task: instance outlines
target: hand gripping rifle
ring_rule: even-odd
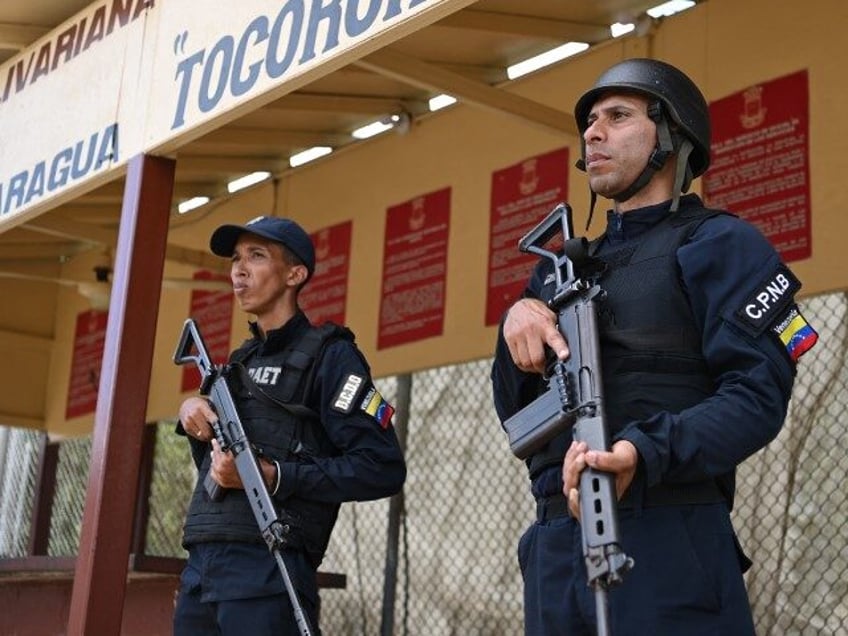
[[[558,317],[558,327],[571,349],[568,360],[555,362],[548,376],[548,390],[504,422],[513,454],[525,460],[563,431],[572,428],[574,440],[586,443],[590,450],[609,451],[609,439],[603,405],[597,306],[604,293],[594,279],[601,270],[601,262],[588,255],[588,241],[582,237],[573,239],[572,210],[567,204],[558,204],[543,221],[520,240],[518,249],[551,259],[557,288],[548,304]],[[623,574],[633,567],[633,560],[620,549],[616,505],[615,479],[612,474],[588,467],[581,473],[579,489],[583,551],[589,586],[594,588],[599,636],[610,635],[607,589],[623,580]],[[543,248],[561,229],[564,241],[561,255]]]
[[[185,321],[182,333],[174,356],[174,362],[179,365],[194,362],[201,373],[200,395],[208,397],[219,419],[211,424],[222,451],[231,451],[247,497],[263,538],[276,560],[292,605],[301,636],[313,636],[280,551],[285,545],[285,534],[288,530],[279,518],[264,481],[259,464],[246,435],[226,380],[229,368],[213,365],[201,335],[194,320],[189,318]],[[207,473],[204,484],[211,501],[220,501],[227,492]],[[196,349],[196,356],[190,353]]]

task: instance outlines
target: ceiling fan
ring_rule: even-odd
[[[93,268],[94,274],[94,280],[85,280],[45,276],[16,271],[6,271],[0,270],[0,278],[55,284],[75,288],[76,292],[87,299],[93,309],[108,310],[111,287],[111,278],[112,268],[104,266],[97,266]],[[164,277],[162,283],[162,289],[184,289],[218,291],[228,291],[232,290],[231,283],[227,280]]]

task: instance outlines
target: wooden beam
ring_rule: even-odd
[[[136,506],[134,516],[132,539],[130,551],[131,555],[143,555],[145,551],[147,535],[147,530],[150,514],[150,501],[158,427],[154,424],[144,425],[138,484],[138,492],[136,496]]]
[[[47,433],[42,433],[39,442],[39,463],[35,489],[35,501],[33,505],[29,543],[29,555],[48,555],[50,529],[54,497],[56,490],[56,480],[60,445],[56,443],[50,443]]]
[[[236,176],[258,171],[267,171],[276,172],[286,164],[285,159],[278,157],[265,157],[231,156],[227,157],[209,156],[181,155],[177,165],[177,172],[181,175],[194,173],[199,174],[218,174],[228,176]]]
[[[60,263],[77,254],[91,250],[90,244],[69,242],[55,245],[41,244],[13,245],[0,244],[0,264],[24,261],[30,261]]]
[[[608,25],[598,25],[524,15],[466,9],[447,16],[438,22],[435,26],[451,27],[546,39],[565,42],[574,41],[593,43],[603,41],[611,37]]]
[[[78,199],[77,199],[56,210],[66,221],[76,223],[82,223],[95,226],[102,230],[111,230],[116,233],[117,231],[115,227],[120,221],[120,206],[115,207],[110,205],[94,205],[80,204]]]
[[[201,194],[209,196],[215,196],[226,192],[225,184],[219,182],[209,181],[195,181],[181,180],[180,182],[176,182],[174,188],[174,199],[195,196]]]
[[[124,178],[121,178],[110,182],[90,191],[79,198],[91,197],[92,198],[102,198],[106,199],[117,200],[119,207],[123,199],[123,193],[125,186]]]
[[[470,79],[437,66],[386,48],[365,57],[356,64],[372,71],[407,83],[450,95],[464,102],[489,110],[508,114],[557,132],[577,135],[578,131],[572,114],[545,105],[530,99]]]
[[[475,81],[490,85],[497,85],[509,81],[508,75],[505,67],[501,67],[450,63],[440,63],[439,66],[444,69],[458,74]]]
[[[325,145],[335,147],[351,142],[352,138],[348,135],[316,131],[298,131],[264,128],[246,128],[224,127],[208,134],[191,144],[192,149],[197,148],[201,149],[207,145],[231,144],[236,146],[301,147],[306,148],[317,145]],[[191,157],[195,155],[182,154],[180,159]]]
[[[76,204],[101,207],[114,206],[118,214],[122,205],[124,184],[123,179],[105,185],[79,197],[65,206],[75,206]],[[174,185],[174,197],[190,195],[200,190],[214,189],[219,186],[213,182],[201,180],[200,181],[182,180]]]
[[[43,215],[22,226],[29,230],[55,236],[62,236],[70,240],[93,244],[113,246],[116,241],[116,233],[94,227],[90,224],[75,222],[65,219]],[[40,245],[2,246],[0,248],[0,268],[10,272],[19,269],[4,263],[18,263],[23,260],[43,259],[46,255],[59,263],[61,257],[89,250],[83,245],[75,248],[66,245],[51,247]],[[229,262],[204,251],[175,245],[168,244],[166,248],[166,258],[172,261],[214,271],[229,272]]]
[[[23,227],[29,230],[53,236],[96,244],[112,246],[115,242],[117,237],[116,231],[106,230],[90,224],[75,222],[59,216],[43,214],[24,224]]]
[[[423,112],[427,110],[427,104],[420,100],[408,100],[389,97],[309,93],[299,93],[295,92],[288,95],[266,106],[261,110],[270,111],[292,111],[350,113],[368,115],[390,114],[404,111],[409,112]]]
[[[68,634],[119,634],[121,627],[146,411],[149,391],[175,168],[174,160],[138,154],[129,160],[124,201],[116,252],[115,266],[93,432],[89,476],[67,628]]]

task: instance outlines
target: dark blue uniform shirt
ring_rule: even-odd
[[[304,397],[303,405],[320,415],[320,425],[335,449],[331,456],[294,457],[289,461],[280,461],[280,486],[274,497],[285,508],[285,500],[295,495],[300,498],[334,504],[350,501],[372,500],[393,495],[402,487],[406,474],[404,458],[391,422],[392,409],[374,387],[368,364],[354,343],[345,339],[335,339],[326,346],[316,361],[315,374],[309,391]],[[198,543],[191,546],[188,566],[183,574],[183,585],[200,590],[202,601],[218,601],[283,593],[284,587],[275,561],[262,541],[257,527],[257,543],[222,542]],[[299,312],[281,328],[267,333],[264,340],[259,339],[255,326],[251,325],[254,337],[242,347],[257,346],[256,355],[272,358],[302,336],[311,327],[305,315]],[[282,552],[297,588],[307,598],[316,600],[315,571],[302,554],[287,549]],[[333,408],[351,375],[363,378],[350,409]],[[189,438],[197,465],[210,452],[208,444]],[[369,394],[375,397],[367,402],[362,399]],[[178,425],[177,432],[183,434],[182,427]]]
[[[393,428],[389,422],[380,420],[380,414],[368,412],[361,403],[356,403],[350,413],[342,412],[332,407],[350,374],[365,377],[369,388],[372,383],[368,366],[356,346],[344,339],[331,342],[319,360],[311,393],[305,397],[305,405],[319,414],[324,430],[339,454],[331,457],[314,457],[308,462],[282,462],[281,467],[281,485],[277,496],[283,499],[293,494],[312,500],[336,503],[355,500],[362,501],[386,497],[398,491],[404,482],[406,471],[403,457]],[[280,330],[269,334],[265,346],[275,346],[276,340],[287,341],[301,335],[308,327],[308,320],[300,312]],[[367,391],[361,389],[359,395],[365,395]]]
[[[358,396],[365,395],[373,385],[368,365],[356,346],[348,340],[338,339],[328,345],[318,360],[310,393],[304,397],[304,406],[319,414],[322,427],[338,453],[330,457],[310,457],[308,461],[281,462],[281,482],[275,498],[283,500],[295,494],[306,499],[334,503],[371,500],[392,495],[402,487],[406,473],[404,459],[391,423],[380,419],[381,413],[369,413],[359,401],[350,412],[345,413],[332,407],[349,376],[353,374],[365,378],[365,385],[359,389]],[[300,311],[280,329],[270,331],[257,351],[258,356],[272,355],[303,335],[311,327],[305,315]],[[189,438],[193,445],[198,445],[207,453],[208,445]],[[250,346],[250,339],[242,347]]]
[[[678,273],[702,337],[702,351],[717,390],[704,401],[678,413],[660,411],[647,420],[630,422],[614,438],[631,441],[639,451],[640,461],[634,486],[649,487],[666,480],[685,482],[732,475],[735,466],[776,437],[784,420],[795,374],[795,364],[774,327],[787,316],[785,311],[766,315],[763,324],[752,326],[741,312],[782,265],[775,249],[753,226],[729,214],[706,219],[677,253]],[[539,391],[539,376],[521,372],[513,363],[500,333],[492,373],[495,407],[502,422],[536,397]],[[608,212],[606,231],[597,250],[599,256],[647,230],[668,213],[669,201],[662,204],[620,214]],[[551,467],[536,479],[532,490],[537,497],[557,493],[562,487],[560,467]],[[537,299],[549,266],[545,260],[537,266],[523,296]],[[696,195],[681,198],[681,207],[703,205]],[[733,486],[731,482],[721,489],[732,496]]]

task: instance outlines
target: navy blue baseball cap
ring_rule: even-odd
[[[234,252],[236,243],[241,235],[246,232],[260,236],[283,245],[296,256],[307,267],[310,278],[314,272],[315,266],[315,253],[312,240],[303,228],[292,220],[278,217],[260,216],[249,221],[243,225],[224,225],[217,228],[213,233],[210,239],[210,249],[214,254],[224,257],[231,257]]]

